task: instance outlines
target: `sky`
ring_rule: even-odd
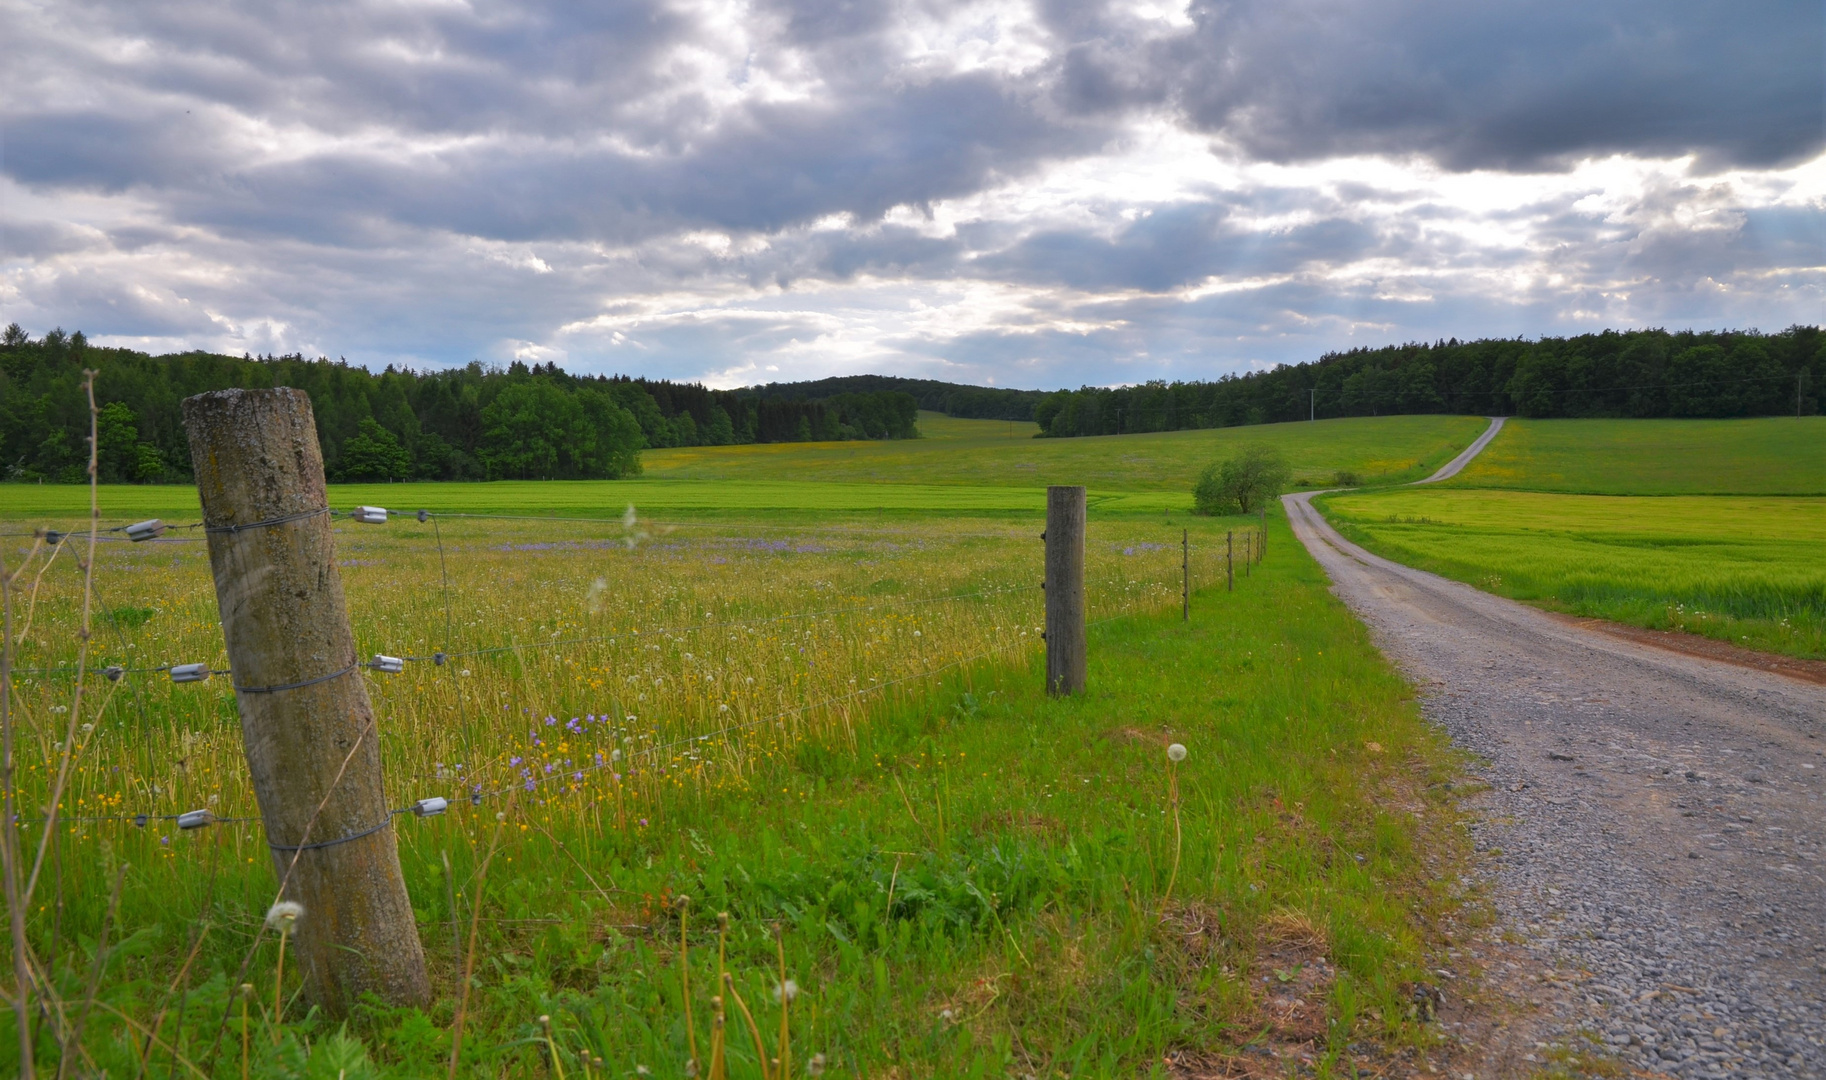
[[[1826,11],[1820,0],[1082,0],[518,0],[336,0],[264,3],[0,0],[0,322],[84,331],[93,342],[149,350],[324,354],[373,367],[555,361],[567,370],[703,381],[715,388],[867,372],[1036,388],[1219,377],[1351,348],[1439,338],[1528,337],[1627,327],[1779,329],[1826,313]]]

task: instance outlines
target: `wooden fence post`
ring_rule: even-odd
[[[296,925],[296,948],[311,1000],[333,1016],[345,1015],[364,991],[395,1005],[427,1005],[431,993],[423,953],[403,878],[382,784],[380,736],[356,655],[331,534],[322,461],[308,395],[294,388],[215,391],[187,398],[183,407],[248,765],[284,898],[304,906]]]
[[[1234,530],[1229,530],[1226,535],[1226,589],[1230,592],[1234,592]]]
[[[1047,522],[1045,536],[1045,631],[1047,646],[1047,692],[1054,695],[1077,694],[1085,688],[1087,663],[1084,570],[1086,510],[1086,489],[1081,486],[1052,486],[1047,489]]]
[[[1182,621],[1189,621],[1189,530],[1182,530]]]

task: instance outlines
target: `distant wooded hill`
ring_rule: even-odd
[[[80,482],[86,458],[87,415],[80,387],[82,368],[99,370],[101,472],[107,481],[177,481],[189,476],[188,448],[178,407],[183,397],[214,388],[289,385],[311,393],[328,474],[334,480],[535,478],[611,478],[638,474],[642,448],[769,442],[917,437],[918,408],[960,417],[1035,421],[1043,437],[1121,434],[1348,416],[1435,413],[1561,417],[1724,417],[1818,412],[1826,395],[1826,342],[1818,327],[1796,326],[1781,332],[1619,330],[1567,338],[1455,340],[1327,354],[1315,361],[1211,380],[1043,392],[874,375],[857,375],[724,391],[660,380],[571,375],[554,364],[372,372],[339,360],[187,353],[156,357],[130,350],[97,348],[58,329],[34,340],[14,324],[0,338],[0,477],[14,481]]]
[[[466,367],[425,373],[393,368],[377,373],[344,362],[298,356],[232,357],[201,352],[161,356],[89,345],[81,335],[53,331],[36,340],[14,325],[0,339],[0,476],[15,482],[82,482],[86,475],[88,416],[81,384],[83,368],[98,370],[100,473],[107,482],[179,481],[189,477],[189,453],[179,405],[190,394],[231,387],[292,386],[310,393],[328,476],[333,480],[617,478],[638,474],[643,448],[768,442],[916,438],[917,403],[910,395],[890,390],[835,392],[812,399],[770,397],[658,380],[570,375],[553,364]]]
[[[1826,347],[1818,327],[1796,326],[1777,334],[1731,332],[1612,331],[1566,338],[1457,340],[1331,353],[1311,362],[1209,381],[1148,383],[1120,388],[1087,387],[1044,395],[1031,415],[1047,437],[1106,435],[1353,416],[1423,413],[1608,418],[1725,417],[1818,413],[1826,390]]]

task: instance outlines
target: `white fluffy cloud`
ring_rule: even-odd
[[[1808,5],[1592,3],[1062,2],[892,0],[344,3],[253,7],[0,1],[13,40],[0,118],[0,306],[35,333],[58,325],[138,348],[339,354],[370,365],[531,358],[728,385],[867,370],[1041,387],[1219,374],[1362,344],[1440,337],[1554,333],[1623,325],[1783,326],[1826,310],[1826,163],[1822,153],[1821,17]]]

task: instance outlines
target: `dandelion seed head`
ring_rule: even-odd
[[[288,932],[294,922],[306,913],[303,905],[294,901],[281,901],[272,905],[268,910],[265,917],[265,925],[269,928]]]
[[[793,979],[787,979],[783,985],[774,987],[773,995],[776,1002],[780,1002],[783,997],[786,1002],[794,1001],[799,993],[799,987]]]
[[[1171,761],[1176,763],[1185,760],[1188,752],[1184,745],[1177,743],[1172,743],[1167,750],[1167,755]]]

